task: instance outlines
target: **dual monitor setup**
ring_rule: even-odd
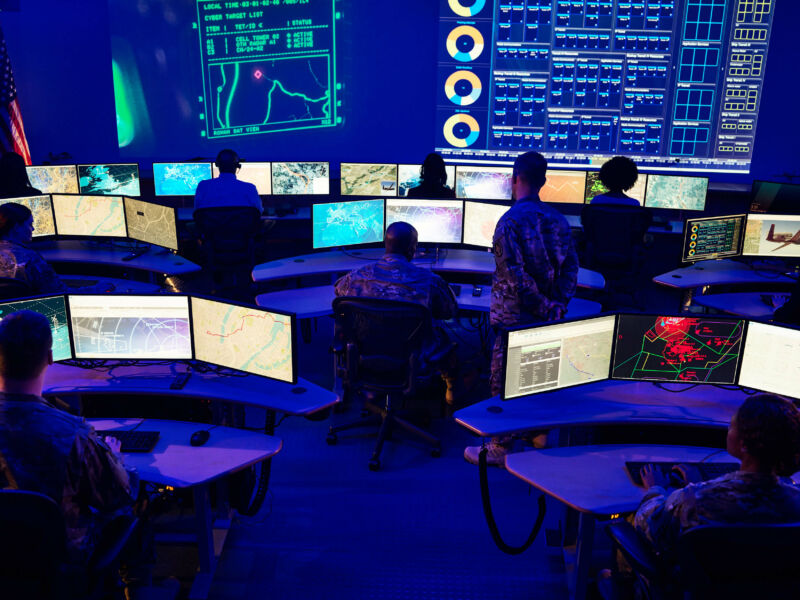
[[[503,376],[503,400],[609,379],[665,383],[735,385],[798,398],[800,394],[800,330],[754,321],[713,316],[667,316],[636,314],[616,314],[510,330],[505,334],[506,354]]]
[[[0,318],[20,310],[30,310],[45,316],[50,323],[53,339],[53,357],[55,361],[76,360],[164,360],[197,361],[290,383],[297,383],[295,347],[295,316],[203,297],[177,295],[69,295],[38,296],[0,304]]]

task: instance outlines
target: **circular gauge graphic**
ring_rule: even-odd
[[[457,114],[450,117],[444,124],[444,135],[446,140],[451,146],[459,148],[465,148],[470,146],[477,141],[480,133],[480,126],[475,118],[466,114]]]
[[[477,101],[481,94],[482,90],[482,83],[476,74],[470,71],[456,71],[448,77],[445,83],[445,93],[452,103],[457,105],[464,106],[470,105]]]
[[[688,251],[688,256],[694,256],[696,253],[697,252],[693,249],[692,249]]]
[[[466,6],[463,2],[463,0],[449,0],[449,8],[456,14],[463,17],[469,17],[477,15],[486,5],[486,0],[474,0],[471,6]]]
[[[460,62],[470,62],[476,60],[481,54],[484,48],[484,39],[481,33],[474,27],[466,25],[462,25],[452,30],[448,36],[446,43],[446,47],[449,54],[456,60]]]

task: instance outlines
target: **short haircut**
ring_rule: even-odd
[[[21,204],[9,202],[4,204],[0,205],[0,239],[5,239],[12,229],[16,226],[23,223],[32,218],[32,213],[29,208]]]
[[[635,184],[638,178],[638,170],[636,164],[632,159],[622,156],[614,156],[602,165],[599,173],[599,177],[604,186],[611,191],[626,191],[631,189]]]
[[[52,334],[49,321],[44,315],[28,310],[22,310],[5,316],[0,322],[0,376],[6,379],[21,380],[29,380],[38,377],[47,364],[49,352],[52,348]]]
[[[416,229],[409,223],[402,221],[393,222],[386,230],[385,237],[385,247],[387,252],[404,255],[408,254],[416,245],[418,240],[418,234]]]
[[[223,149],[218,154],[215,163],[221,172],[230,173],[235,173],[235,172],[239,165],[240,160],[238,155],[233,149]]]
[[[537,152],[530,151],[520,155],[516,158],[513,169],[513,177],[523,177],[532,187],[542,188],[546,180],[547,162],[544,156]]]
[[[739,408],[735,417],[735,424],[738,435],[748,454],[752,456],[765,468],[774,469],[779,475],[788,476],[800,469],[800,411],[789,401],[773,394],[758,394],[748,398]]]

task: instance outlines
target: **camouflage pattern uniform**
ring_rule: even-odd
[[[563,216],[553,208],[541,202],[536,195],[518,200],[498,221],[493,239],[496,267],[492,283],[490,322],[495,329],[561,318],[576,289],[579,265],[569,225]],[[504,352],[501,335],[497,335],[492,353],[491,376],[492,394],[499,394],[502,386],[502,365]]]
[[[117,510],[130,506],[138,493],[138,476],[132,471],[127,471],[118,458],[84,420],[57,409],[40,396],[0,393],[0,488],[33,491],[45,494],[59,504],[65,519],[68,542],[69,561],[75,564],[85,564],[105,524],[111,520]]]
[[[18,243],[0,239],[0,277],[15,278],[26,282],[31,287],[33,294],[60,293],[65,291],[65,287],[53,269],[37,252]]]

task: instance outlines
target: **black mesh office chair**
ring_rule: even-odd
[[[383,299],[342,297],[334,299],[335,337],[333,349],[336,359],[336,374],[341,380],[346,393],[353,397],[364,397],[365,410],[372,414],[351,423],[331,427],[326,441],[332,445],[338,442],[337,433],[354,428],[370,425],[380,425],[377,442],[369,464],[371,471],[380,469],[380,454],[385,441],[397,426],[429,444],[433,457],[441,454],[440,440],[403,419],[400,407],[405,399],[415,391],[422,381],[432,374],[421,373],[419,355],[424,342],[431,336],[432,322],[430,310],[419,304]],[[439,356],[426,358],[427,363],[434,364],[452,349],[443,349]],[[369,400],[367,395],[376,396],[381,405]]]
[[[33,291],[25,281],[19,279],[3,277],[0,277],[0,300],[12,300],[18,298],[23,298],[34,295]]]

